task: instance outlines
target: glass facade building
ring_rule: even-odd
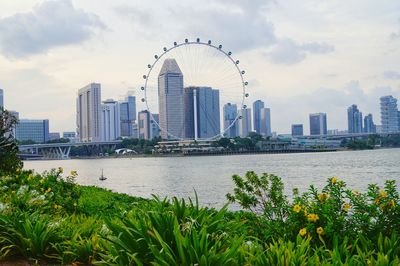
[[[49,139],[49,120],[37,120],[21,119],[17,125],[16,124],[15,133],[16,139],[19,141],[33,141],[36,143],[45,143],[50,140]]]
[[[231,138],[238,136],[238,120],[235,119],[238,117],[237,104],[228,103],[224,105],[223,110],[223,119],[225,135],[226,137]]]
[[[293,124],[291,127],[291,135],[294,136],[303,136],[304,132],[303,134],[303,124]]]
[[[252,127],[251,122],[251,108],[248,108],[244,109],[240,109],[239,112],[239,117],[240,119],[238,121],[239,136],[243,138],[243,137],[247,137],[251,131]]]
[[[348,119],[348,133],[362,133],[363,131],[363,118],[362,114],[357,107],[358,106],[354,104],[347,109]]]
[[[364,132],[367,133],[376,133],[376,126],[373,121],[373,117],[372,114],[368,114],[368,115],[364,117]]]
[[[327,135],[327,118],[326,113],[314,113],[316,114],[311,114],[309,115],[310,127],[310,135]]]
[[[256,100],[253,104],[253,115],[254,129],[257,134],[262,134],[261,131],[261,111],[264,107],[264,102],[260,100]]]
[[[122,100],[119,104],[120,114],[121,136],[126,137],[130,137],[134,136],[133,127],[134,122],[135,124],[136,116],[136,97],[134,96],[127,96],[123,102]]]
[[[271,132],[271,115],[270,108],[261,108],[259,112],[260,114],[260,134],[267,137],[272,135]]]
[[[4,107],[4,92],[1,88],[0,90],[0,108],[3,107]]]
[[[381,119],[382,129],[382,133],[388,133],[395,132],[399,131],[399,113],[397,107],[397,99],[390,95],[388,96],[384,96],[380,98]]]

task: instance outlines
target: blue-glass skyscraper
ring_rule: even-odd
[[[223,109],[223,113],[224,129],[226,137],[231,138],[238,136],[238,120],[234,121],[237,117],[238,113],[236,104],[228,103],[224,105]]]
[[[372,114],[368,114],[368,115],[364,117],[364,132],[367,133],[376,133],[376,126],[373,121],[373,117]]]
[[[135,123],[136,117],[136,97],[131,95],[126,97],[124,101],[119,102],[120,115],[121,135],[121,136],[126,137],[130,137],[134,135],[133,128],[133,124]]]
[[[326,113],[314,113],[316,114],[311,114],[309,115],[310,123],[310,135],[326,135],[327,133],[327,118]]]
[[[261,109],[264,108],[264,102],[260,100],[256,100],[253,104],[253,113],[254,125],[254,129],[257,134],[261,134],[262,133],[261,130],[262,126],[261,125]]]
[[[357,105],[353,104],[347,109],[348,117],[348,133],[359,133],[363,132],[363,128],[362,121],[363,121],[362,114],[357,107]]]
[[[49,120],[45,119],[46,120],[35,120],[21,119],[18,124],[17,124],[15,129],[16,139],[19,141],[26,141],[30,140],[35,142],[38,143],[44,143],[48,141],[49,141]]]
[[[184,89],[185,130],[185,137],[189,139],[200,138],[211,138],[220,134],[220,119],[219,96],[219,90],[212,89],[211,87],[196,87],[192,86]],[[197,134],[194,133],[197,127]],[[195,125],[195,121],[197,121],[197,126]]]

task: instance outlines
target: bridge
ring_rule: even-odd
[[[24,159],[44,158],[47,159],[69,159],[70,152],[72,147],[84,147],[88,149],[88,151],[96,153],[97,152],[99,153],[103,147],[108,147],[112,150],[115,150],[117,145],[121,143],[121,140],[114,140],[116,141],[94,142],[79,142],[57,143],[38,144],[24,145],[19,145],[20,157]]]

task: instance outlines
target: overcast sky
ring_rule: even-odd
[[[375,122],[380,125],[379,106],[379,97],[390,94],[400,99],[400,0],[332,0],[328,1],[314,0],[265,0],[174,1],[170,0],[135,1],[123,0],[58,0],[50,1],[28,0],[0,0],[0,86],[5,92],[5,108],[19,111],[22,118],[50,119],[50,131],[75,131],[75,99],[77,90],[91,82],[98,82],[102,84],[103,99],[110,98],[119,99],[130,89],[137,90],[142,84],[146,66],[164,46],[171,46],[173,42],[199,37],[205,40],[210,39],[232,51],[245,70],[251,92],[250,103],[256,99],[262,99],[271,110],[273,131],[289,134],[291,123],[303,123],[308,134],[308,114],[314,112],[327,112],[329,129],[347,129],[347,106],[356,103],[364,114],[373,113]]]

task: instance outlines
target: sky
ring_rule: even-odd
[[[160,0],[144,1],[114,0],[56,0],[50,1],[28,0],[0,0],[0,86],[4,91],[6,108],[20,112],[20,118],[31,119],[49,119],[51,132],[72,131],[76,130],[76,96],[79,89],[92,82],[102,83],[102,100],[110,98],[120,99],[130,90],[135,91],[138,99],[142,98],[139,89],[143,84],[143,75],[147,70],[147,64],[153,62],[153,55],[161,52],[163,47],[171,47],[174,41],[182,42],[186,38],[193,40],[197,37],[219,43],[231,51],[235,59],[240,59],[240,67],[245,70],[249,93],[248,106],[256,99],[262,99],[271,110],[272,130],[281,133],[289,133],[291,124],[303,123],[307,134],[309,126],[308,113],[327,112],[328,129],[347,129],[347,107],[355,103],[364,114],[372,113],[376,124],[380,124],[379,96],[392,95],[400,100],[400,0],[332,0],[328,1],[314,0],[251,0],[203,0]],[[138,110],[145,108],[138,100]]]

